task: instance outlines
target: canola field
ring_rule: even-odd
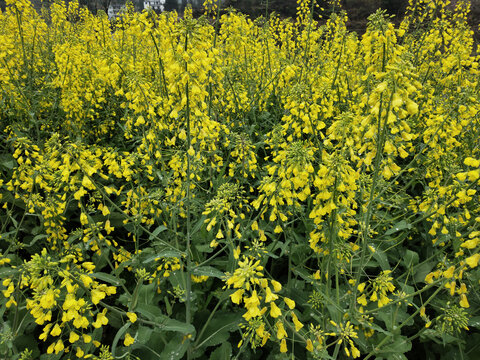
[[[314,0],[299,0],[296,19],[266,18],[251,19],[234,10],[219,9],[214,0],[205,1],[205,16],[195,19],[188,9],[182,19],[175,13],[134,12],[130,6],[113,22],[103,12],[93,15],[73,1],[66,5],[59,0],[38,14],[28,0],[9,0],[0,18],[0,359],[189,359],[477,359],[480,341],[480,183],[480,53],[467,19],[470,5],[468,1],[411,0],[401,23],[397,27],[382,9],[371,15],[364,35],[347,30],[347,15],[337,5],[327,18]]]

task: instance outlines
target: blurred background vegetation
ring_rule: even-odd
[[[364,32],[367,21],[367,17],[379,8],[387,10],[388,14],[393,15],[393,22],[398,24],[402,19],[408,0],[341,0],[341,6],[347,12],[349,19],[348,26],[350,30],[355,31],[360,34]],[[268,13],[275,12],[282,18],[295,17],[296,9],[296,0],[222,0],[222,8],[232,7],[254,18]],[[176,10],[179,14],[183,14],[183,9],[189,4],[194,8],[194,15],[201,15],[203,0],[160,0],[163,4],[163,11],[169,11]],[[127,2],[125,0],[79,0],[80,5],[88,7],[91,12],[97,13],[100,9],[108,13],[108,9],[114,7],[118,9]],[[471,0],[470,24],[475,32],[476,43],[480,43],[479,23],[480,21],[480,0]],[[333,9],[326,0],[317,0],[317,2],[324,10],[322,14],[325,19]],[[143,10],[147,4],[152,1],[146,0],[130,0],[138,11]],[[43,6],[47,6],[56,0],[31,0],[38,10]],[[0,8],[5,10],[5,0],[0,0]],[[451,0],[451,5],[453,8],[459,0]],[[65,0],[67,3],[72,0]]]

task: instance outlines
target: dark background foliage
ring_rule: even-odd
[[[349,19],[348,27],[353,31],[360,33],[364,32],[367,21],[367,17],[379,8],[386,9],[389,15],[394,15],[393,21],[398,24],[401,20],[407,4],[409,0],[341,0],[342,8],[347,12]],[[233,7],[244,13],[253,17],[257,17],[273,11],[285,18],[291,17],[295,17],[296,9],[296,0],[223,0],[222,8]],[[201,14],[201,8],[204,0],[165,0],[164,9],[166,11],[176,10],[181,14],[187,4],[191,4],[194,9],[194,14]],[[94,13],[100,10],[107,11],[110,5],[124,4],[127,0],[79,0],[80,5],[86,6]],[[475,39],[480,42],[479,24],[480,20],[480,0],[471,0],[471,5],[470,24],[475,32]],[[326,0],[318,0],[319,5],[325,9],[323,15],[326,16],[332,11],[332,6],[328,4]],[[31,0],[38,9],[55,1],[56,0]],[[137,10],[143,10],[144,6],[144,0],[130,0],[134,5]],[[0,8],[5,10],[5,0],[0,0]],[[452,6],[460,0],[451,0]],[[64,0],[68,2],[71,0]]]

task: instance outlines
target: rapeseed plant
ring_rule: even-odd
[[[19,359],[53,354],[60,358],[239,358],[265,355],[305,358],[412,357],[427,351],[441,357],[447,354],[464,355],[479,327],[474,317],[477,307],[480,220],[478,195],[480,174],[478,73],[478,49],[468,22],[469,2],[411,0],[401,23],[397,28],[382,9],[371,15],[364,35],[347,30],[348,15],[332,0],[329,15],[312,0],[298,0],[296,20],[274,16],[253,20],[234,10],[222,11],[220,1],[206,0],[204,16],[195,20],[190,9],[185,14],[124,11],[114,22],[101,12],[94,16],[76,1],[55,1],[47,12],[37,13],[28,0],[9,1],[0,16],[0,217],[1,328],[0,357]],[[443,342],[449,351],[437,352],[434,342]],[[42,341],[24,350],[25,339]]]

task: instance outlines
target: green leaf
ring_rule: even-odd
[[[223,311],[220,311],[215,314],[215,318],[212,319],[208,326],[205,330],[204,334],[198,342],[199,343],[198,347],[207,347],[217,345],[223,342],[226,342],[229,337],[229,332],[235,331],[239,329],[239,325],[243,320],[241,312],[235,313]]]
[[[16,161],[14,158],[11,154],[1,154],[0,157],[0,165],[5,168],[11,170],[15,167],[16,163]]]
[[[228,342],[224,342],[221,346],[217,348],[212,352],[210,356],[210,360],[223,360],[230,359],[232,354],[232,347],[230,343]]]
[[[195,333],[195,329],[193,325],[182,322],[175,319],[170,318],[165,315],[161,315],[154,318],[155,323],[153,331],[169,331],[178,332],[186,335]],[[138,312],[138,307],[137,310]]]
[[[153,255],[146,258],[143,262],[144,263],[149,263],[153,261],[155,261],[155,259],[166,258],[181,258],[183,253],[175,249],[166,249],[168,250],[163,250]]]
[[[406,267],[409,268],[413,266],[418,264],[419,260],[419,256],[417,252],[410,250],[407,249],[403,258],[403,261]]]
[[[468,322],[468,326],[470,327],[474,327],[475,328],[480,329],[480,316],[476,316],[471,318],[470,318]]]
[[[394,339],[394,341],[384,348],[381,349],[380,353],[383,354],[387,353],[396,354],[402,354],[407,352],[411,350],[412,346],[412,344],[410,340],[409,342],[406,338],[399,336]],[[390,359],[390,354],[389,357]]]
[[[163,225],[159,225],[151,234],[150,233],[149,240],[152,240],[156,238],[159,234],[167,229],[168,228]]]
[[[135,310],[137,312],[145,317],[145,318],[150,319],[155,319],[153,318],[164,316],[161,311],[160,307],[153,305],[143,303],[139,303],[141,304],[138,304]]]
[[[389,264],[387,256],[384,251],[374,247],[375,246],[371,245],[375,250],[375,251],[373,254],[373,258],[375,259],[382,269],[383,270],[390,270],[390,264]]]
[[[200,276],[206,276],[219,278],[221,279],[225,277],[224,273],[219,270],[215,269],[214,267],[208,266],[199,266],[201,267],[196,267],[192,270],[193,275]]]
[[[113,285],[118,286],[122,285],[125,281],[126,280],[121,279],[109,274],[101,272],[97,272],[92,274],[91,275],[95,278],[105,282],[109,283]]]
[[[426,262],[421,264],[417,267],[415,269],[414,274],[414,278],[415,282],[425,282],[425,278],[427,274],[431,272],[431,270],[435,267],[436,263],[432,261],[433,262]]]
[[[161,354],[161,360],[177,360],[182,359],[189,346],[190,342],[187,340],[185,340],[183,336],[179,334],[172,338],[165,347]]]
[[[412,225],[404,220],[402,220],[397,223],[390,229],[385,232],[386,237],[387,236],[406,229],[411,229],[412,227]]]

